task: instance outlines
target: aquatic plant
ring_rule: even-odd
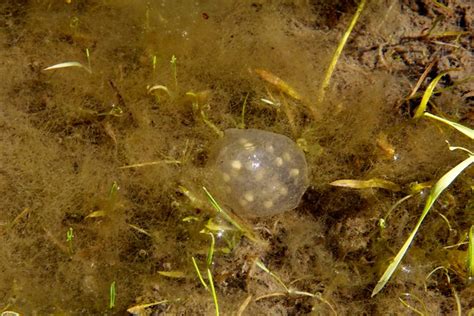
[[[474,154],[465,148],[449,146],[449,150],[462,150],[468,153],[468,157],[443,175],[434,185],[431,189],[430,193],[427,198],[425,206],[413,230],[399,251],[383,273],[373,290],[371,296],[374,296],[381,291],[396,270],[411,244],[417,233],[423,221],[433,205],[443,191],[467,168],[474,163]],[[429,113],[425,112],[422,115],[439,121],[440,121],[458,130],[473,140],[474,140],[474,130],[460,124],[441,118]],[[433,90],[431,89],[426,92],[428,95],[428,100]]]

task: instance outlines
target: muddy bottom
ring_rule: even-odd
[[[424,93],[443,70],[425,111],[471,128],[473,124],[473,14],[471,1],[367,1],[328,82],[326,74],[338,45],[358,8],[358,1],[209,1],[3,0],[0,9],[0,189],[0,312],[13,311],[22,315],[215,315],[218,309],[221,315],[350,315],[414,314],[435,315],[473,312],[474,298],[473,271],[468,268],[468,233],[474,223],[473,168],[466,168],[435,202],[395,272],[383,289],[371,298],[375,285],[415,227],[434,182],[470,155],[462,150],[449,151],[449,144],[473,151],[472,139],[445,124],[425,117],[413,119]],[[273,175],[240,173],[246,162],[233,157],[221,163],[219,178],[213,177],[216,152],[226,129],[260,129],[288,137],[290,143],[273,147],[262,141],[262,152],[273,155]],[[237,139],[233,151],[252,149],[259,139]],[[285,198],[293,193],[291,183],[308,186],[300,201],[301,191],[287,205]]]

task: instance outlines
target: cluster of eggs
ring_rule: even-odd
[[[275,215],[295,208],[299,203],[308,185],[308,171],[304,154],[294,142],[286,136],[256,129],[229,129],[225,131],[224,137],[216,146],[208,164],[208,169],[211,176],[211,182],[212,190],[219,202],[227,206],[237,213],[249,217],[257,217]]]

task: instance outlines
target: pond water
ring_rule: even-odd
[[[371,298],[372,289],[416,224],[432,184],[467,156],[463,151],[450,151],[446,142],[472,150],[472,141],[454,129],[427,119],[412,120],[412,115],[430,81],[444,69],[459,68],[442,78],[427,110],[472,128],[472,101],[472,9],[467,1],[456,1],[443,8],[430,1],[368,1],[352,32],[323,96],[320,89],[335,50],[356,11],[358,1],[212,1],[4,0],[0,4],[0,164],[0,312],[12,311],[25,315],[97,315],[101,314],[170,315],[215,315],[217,305],[221,315],[344,315],[411,314],[416,310],[428,315],[467,313],[474,304],[474,291],[467,267],[467,233],[473,223],[472,168],[467,170],[439,197],[393,277],[382,291]],[[268,131],[259,137],[282,134],[289,149],[270,160],[283,166],[285,153],[295,153],[295,159],[288,162],[286,175],[295,179],[264,177],[265,185],[257,187],[246,173],[231,183],[241,199],[225,191],[226,179],[210,181],[209,161],[213,159],[215,147],[228,129]],[[386,186],[358,189],[333,186],[331,182],[343,179],[358,180],[383,179]],[[239,212],[242,198],[257,209],[258,217]],[[294,199],[288,205],[273,206],[287,201],[271,195],[287,194],[295,183]],[[243,157],[236,155],[226,167],[240,169]],[[424,77],[417,92],[413,90],[420,78]],[[306,168],[308,177],[296,178]]]

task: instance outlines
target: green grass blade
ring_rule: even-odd
[[[284,283],[279,276],[275,274],[271,271],[259,260],[257,260],[256,263],[257,266],[265,272],[267,273],[275,279],[285,290],[285,291],[289,293],[290,290],[289,289]]]
[[[355,13],[346,31],[340,41],[338,46],[335,51],[328,68],[325,74],[325,76],[320,87],[318,95],[318,104],[320,104],[324,101],[326,89],[329,87],[330,81],[338,60],[349,37],[352,31],[358,20],[361,13],[362,12],[366,2],[366,0],[361,0]]]
[[[227,221],[241,232],[245,236],[250,240],[260,245],[266,245],[266,243],[258,238],[255,234],[248,229],[239,224],[236,220],[235,220],[222,208],[211,194],[207,189],[206,187],[202,187],[205,192],[211,204],[217,212],[223,216],[226,221]]]
[[[219,316],[219,307],[218,303],[217,296],[213,280],[213,277],[211,272],[210,269],[207,269],[208,279],[210,284],[211,292],[213,300],[215,307],[215,312],[216,316]]]
[[[428,112],[426,112],[422,115],[427,117],[444,123],[456,129],[460,132],[469,137],[470,139],[474,139],[474,130],[470,128],[460,124],[443,118],[432,114]]]
[[[208,287],[206,283],[203,278],[196,261],[194,257],[191,257],[193,265],[195,269],[199,279],[201,283],[204,287],[207,291],[208,289]]]
[[[435,77],[430,83],[424,93],[421,101],[415,113],[414,118],[420,118],[424,113],[426,109],[428,102],[430,99],[433,93],[433,91],[440,79],[445,75],[451,71],[458,70],[456,69],[449,69],[447,70],[442,72]]]
[[[208,268],[211,267],[214,253],[215,245],[215,238],[212,232],[208,234],[211,236],[211,245],[210,245],[207,257],[207,266]]]
[[[203,187],[203,189],[205,192],[211,204],[218,213],[222,214],[225,219],[234,226],[240,231],[244,231],[243,227],[242,227],[229,216],[221,207],[215,199],[210,193],[207,189],[208,188]]]
[[[111,309],[115,307],[116,299],[116,283],[117,282],[113,281],[110,286],[109,295],[109,308]]]
[[[371,296],[374,296],[381,291],[393,274],[403,258],[411,244],[421,224],[432,206],[441,193],[452,183],[461,172],[474,162],[474,156],[470,156],[453,168],[441,177],[433,187],[427,200],[422,214],[413,230],[395,257],[389,265],[380,279],[374,288]]]

